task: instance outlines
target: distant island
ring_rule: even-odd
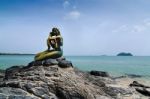
[[[22,53],[0,53],[0,55],[34,55],[36,54],[32,54]]]
[[[118,54],[116,55],[118,56],[134,56],[130,53],[122,52]]]

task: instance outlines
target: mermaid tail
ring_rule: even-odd
[[[46,50],[46,51],[41,52],[35,55],[37,56],[34,57],[35,61],[45,60],[46,59],[52,58],[53,59],[61,57],[63,53],[62,51],[50,50],[51,51]]]

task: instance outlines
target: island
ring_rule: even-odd
[[[118,54],[116,55],[118,56],[134,56],[130,53],[122,52]]]
[[[34,55],[36,54],[24,53],[0,53],[0,55]]]

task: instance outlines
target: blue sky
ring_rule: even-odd
[[[136,55],[150,55],[150,20],[150,0],[0,0],[0,52],[5,52],[36,53],[47,49],[46,40],[52,27],[57,27],[59,28],[64,39],[64,44],[63,48],[65,56],[66,55],[115,55],[120,52],[130,52]]]

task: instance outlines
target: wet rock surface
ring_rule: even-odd
[[[130,84],[130,86],[135,88],[136,91],[146,96],[149,96],[150,98],[150,86],[147,86],[143,84],[138,83],[140,82],[134,81],[132,81],[134,82]]]
[[[115,80],[111,79],[107,73],[99,72],[93,75],[88,72],[84,72],[79,70],[78,69],[73,67],[72,63],[64,58],[65,57],[62,57],[58,59],[50,59],[42,61],[34,61],[28,64],[28,66],[14,66],[9,68],[5,71],[5,75],[3,74],[2,78],[3,78],[0,82],[0,99],[128,99],[127,97],[132,97],[133,94],[136,94],[134,90],[131,89],[133,88],[126,88],[115,86],[110,86],[110,84],[116,84]],[[134,99],[135,98],[131,98],[129,99]]]
[[[0,70],[0,82],[4,80],[3,79],[5,75],[5,70]]]
[[[95,76],[108,77],[109,77],[109,74],[107,72],[101,71],[96,71],[92,70],[94,71],[90,71],[90,74]]]

